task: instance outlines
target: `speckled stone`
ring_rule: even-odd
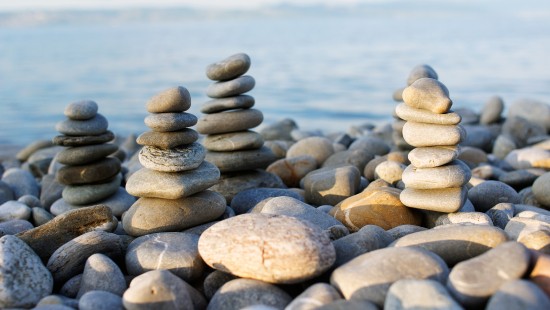
[[[98,135],[92,135],[72,136],[62,135],[54,137],[52,141],[56,145],[69,147],[90,145],[103,143],[107,143],[115,138],[114,134],[110,131],[107,130],[106,132]]]
[[[465,224],[486,225],[493,226],[492,220],[487,214],[480,212],[458,212],[454,213],[443,214],[437,218],[434,225],[439,226],[451,224]]]
[[[170,149],[185,145],[190,144],[197,141],[199,136],[195,130],[187,128],[178,131],[166,132],[160,132],[150,131],[142,133],[137,139],[136,142],[140,145],[146,145],[163,149]]]
[[[108,122],[106,118],[102,115],[98,113],[93,117],[89,119],[85,120],[77,120],[67,119],[63,121],[57,123],[55,127],[56,131],[68,136],[86,136],[91,135],[93,136],[103,134],[107,131],[108,126]]]
[[[247,92],[253,89],[255,85],[255,81],[253,77],[247,75],[243,75],[231,80],[217,82],[209,85],[206,91],[207,96],[213,98],[222,98],[234,96],[242,94]]]
[[[196,169],[204,160],[206,155],[206,151],[200,143],[195,142],[188,145],[176,147],[171,149],[162,149],[151,146],[144,146],[139,153],[139,161],[144,167],[152,170],[164,172],[178,172]]]
[[[468,166],[459,160],[455,160],[443,166],[428,168],[418,168],[412,165],[410,165],[403,171],[402,180],[407,188],[420,189],[438,189],[462,187],[471,179],[471,172]]]
[[[253,213],[255,214],[245,214],[227,219],[212,226],[202,234],[199,240],[199,253],[206,263],[216,269],[231,273],[235,275],[275,283],[297,283],[318,276],[331,267],[335,260],[335,250],[326,233],[316,226],[308,222],[289,216]],[[241,262],[247,260],[247,265]]]
[[[422,123],[412,122],[407,122],[403,128],[403,137],[407,143],[415,147],[447,146],[458,144],[466,138],[466,132],[461,125],[439,125]]]
[[[164,113],[150,114],[144,118],[144,122],[147,127],[156,132],[166,132],[179,131],[188,127],[196,125],[198,120],[196,116],[189,113],[182,112],[180,113]]]
[[[408,153],[408,159],[410,160],[411,164],[418,168],[431,168],[441,166],[446,164],[458,158],[460,151],[460,146],[437,146],[435,147],[424,147],[416,148],[412,150]]]
[[[222,152],[227,151],[232,151],[253,149],[257,149],[263,146],[264,141],[261,135],[253,131],[246,131],[234,132],[222,134],[213,134],[206,136],[202,143],[207,150],[212,151]]]
[[[428,110],[416,108],[411,107],[404,103],[398,104],[395,109],[395,113],[403,120],[423,123],[445,125],[455,125],[461,122],[461,116],[454,112],[450,112],[441,114],[432,112]]]
[[[209,79],[219,81],[232,79],[241,75],[247,72],[251,64],[250,58],[247,54],[243,53],[237,53],[226,58],[220,61],[210,64],[206,69],[206,74]]]
[[[468,195],[468,191],[466,187],[459,188],[429,189],[421,189],[405,188],[400,194],[400,200],[404,205],[412,208],[449,213],[457,211],[466,201]]]
[[[203,115],[198,122],[196,127],[198,132],[202,134],[217,134],[242,131],[255,127],[261,124],[263,120],[263,115],[261,111],[254,109],[246,109],[242,110],[234,110],[225,112]]]
[[[181,86],[177,86],[165,90],[157,94],[150,99],[146,104],[146,108],[149,113],[162,113],[179,112],[183,112],[189,109],[191,105],[191,97],[189,92],[186,88]]]
[[[201,107],[201,112],[205,114],[217,113],[229,110],[238,109],[247,109],[253,107],[255,103],[254,97],[247,95],[240,95],[231,97],[215,99],[205,102]]]
[[[83,101],[74,102],[66,106],[64,110],[64,115],[73,120],[87,120],[92,118],[97,115],[98,107],[97,103],[91,100],[81,100]]]
[[[94,145],[75,147],[68,148],[58,153],[55,159],[60,163],[66,165],[79,165],[91,163],[95,161],[99,160],[110,155],[118,150],[118,146],[114,144],[97,144],[99,145]]]
[[[409,106],[414,108],[423,109],[439,114],[448,112],[452,105],[452,101],[449,97],[449,92],[446,86],[435,79],[429,78],[420,78],[404,89],[402,96],[405,103]]]
[[[224,284],[213,296],[208,306],[207,310],[214,310],[218,309],[231,310],[235,310],[250,309],[248,307],[260,305],[270,310],[272,305],[275,309],[283,309],[291,302],[292,298],[284,291],[280,288],[274,285],[257,280],[251,279],[235,279]]]

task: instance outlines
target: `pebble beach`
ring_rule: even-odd
[[[169,85],[142,105],[147,131],[124,136],[111,131],[100,102],[87,99],[68,103],[63,112],[65,119],[54,125],[59,135],[23,146],[0,146],[0,308],[21,309],[325,309],[550,309],[550,104],[526,98],[509,102],[495,94],[477,110],[454,105],[453,92],[439,78],[437,69],[423,63],[410,69],[409,75],[401,77],[403,85],[392,94],[395,105],[391,122],[352,125],[339,131],[306,130],[290,117],[266,124],[261,104],[256,104],[253,93],[256,81],[248,72],[254,56],[239,52],[204,67],[209,83],[206,102],[194,102],[186,85]],[[200,115],[189,112],[191,105],[200,105]]]

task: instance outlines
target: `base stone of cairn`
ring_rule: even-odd
[[[238,177],[240,173],[248,173],[258,169],[263,169],[277,159],[274,153],[268,148],[264,146],[264,140],[260,134],[251,130],[261,124],[263,120],[262,112],[254,108],[255,101],[253,97],[243,94],[255,88],[255,80],[250,76],[244,75],[250,67],[251,63],[249,56],[243,53],[239,53],[231,56],[219,62],[209,65],[206,70],[206,74],[209,79],[216,81],[207,88],[207,95],[213,99],[203,104],[201,111],[204,115],[200,118],[197,124],[197,132],[206,135],[203,141],[203,146],[207,149],[206,158],[220,169],[223,179]],[[233,196],[229,191],[220,191],[230,203]],[[261,185],[261,182],[250,182],[252,184]]]
[[[127,191],[134,196],[140,197],[131,207],[122,219],[123,228],[129,235],[138,236],[158,232],[179,231],[214,220],[225,212],[226,202],[223,196],[207,189],[218,182],[220,175],[219,168],[205,160],[206,151],[198,141],[198,133],[189,127],[194,126],[197,122],[196,116],[185,112],[191,107],[191,99],[188,91],[183,87],[175,87],[166,90],[153,97],[145,106],[150,114],[145,118],[145,123],[151,130],[140,135],[137,139],[137,143],[143,146],[139,154],[139,161],[143,167],[130,176],[126,185]]]
[[[458,114],[451,111],[452,102],[447,88],[435,78],[423,77],[416,80],[403,91],[402,95],[404,103],[399,104],[395,110],[397,116],[406,121],[403,127],[403,137],[406,142],[415,148],[409,152],[408,157],[411,163],[404,171],[402,177],[405,187],[399,196],[402,203],[409,207],[426,210],[450,213],[459,210],[467,200],[467,190],[466,185],[471,177],[471,172],[468,166],[458,159],[459,151],[459,143],[465,139],[465,131],[460,124],[461,118]]]
[[[56,156],[56,161],[63,165],[56,173],[56,180],[65,186],[62,193],[62,198],[53,203],[50,209],[52,214],[57,215],[77,208],[100,204],[105,204],[111,208],[115,216],[121,216],[135,200],[121,185],[122,177],[121,172],[121,162],[117,157],[113,156],[119,149],[117,145],[108,143],[114,139],[114,134],[108,130],[108,121],[104,116],[98,113],[98,104],[90,99],[69,104],[65,109],[64,113],[67,119],[56,124],[56,130],[62,134],[53,139],[54,144],[67,147]]]

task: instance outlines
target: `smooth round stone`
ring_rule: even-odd
[[[287,216],[255,213],[253,214],[245,214],[230,218],[213,225],[202,234],[199,240],[199,252],[201,256],[208,265],[222,271],[231,273],[240,277],[245,277],[273,283],[298,283],[319,275],[331,267],[335,260],[335,250],[326,233],[316,226],[306,221]],[[248,264],[241,264],[244,260]]]
[[[380,138],[372,136],[368,136],[366,137],[362,137],[357,139],[350,145],[348,149],[353,151],[354,150],[363,150],[375,155],[379,155],[380,156],[388,154],[390,151],[390,147],[387,142]]]
[[[460,152],[460,148],[457,144],[456,146],[445,146],[423,147],[416,148],[412,150],[408,153],[408,158],[413,166],[420,168],[430,168],[442,166],[458,158]]]
[[[112,178],[120,172],[121,164],[117,158],[110,157],[90,164],[75,166],[65,166],[59,169],[56,176],[57,181],[62,184],[69,185],[89,184],[103,181]]]
[[[57,123],[55,127],[56,130],[61,133],[68,136],[80,136],[97,135],[104,134],[107,130],[108,126],[108,122],[106,118],[102,115],[98,113],[93,117],[87,120],[76,120],[68,119]]]
[[[223,272],[218,270],[215,270],[206,276],[203,282],[203,291],[206,298],[210,300],[219,289],[221,287],[226,283],[232,280],[237,279],[237,277],[231,274]],[[266,282],[261,282],[264,283]]]
[[[363,149],[357,149],[355,150],[346,150],[333,153],[333,154],[324,161],[322,167],[330,167],[348,165],[352,165],[356,167],[361,171],[363,171],[365,167],[371,160],[375,158],[375,154]]]
[[[87,120],[92,118],[97,115],[98,107],[97,103],[91,100],[81,100],[83,101],[74,102],[66,106],[64,110],[64,115],[73,120]]]
[[[294,120],[289,118],[286,118],[262,127],[260,131],[265,140],[277,140],[292,141],[293,139],[291,135],[292,131],[298,129],[298,126]]]
[[[291,147],[290,146],[294,144],[294,142],[282,140],[272,140],[270,141],[264,141],[264,146],[270,148],[277,158],[284,158],[286,155],[287,150]]]
[[[547,171],[543,169],[531,168],[533,169],[522,169],[504,173],[498,178],[499,181],[507,184],[517,189],[522,189],[533,185],[534,181],[543,174]]]
[[[447,283],[447,287],[454,297],[458,301],[465,307],[476,307],[483,306],[486,301],[504,284],[509,281],[523,277],[528,270],[530,257],[529,251],[522,245],[516,242],[506,242],[487,252],[471,259],[462,262],[458,264],[451,270]]]
[[[261,111],[254,109],[247,109],[243,110],[235,110],[224,112],[203,115],[198,122],[196,127],[198,132],[202,134],[219,134],[233,132],[244,131],[248,129],[253,128],[261,124],[263,120],[263,115]]]
[[[517,192],[513,188],[506,184],[498,181],[489,180],[481,183],[471,188],[468,192],[468,198],[473,204],[477,211],[484,212],[490,209],[499,203],[503,203],[503,202],[515,204],[520,203],[520,198]]]
[[[159,148],[164,149],[170,149],[175,148],[179,146],[190,144],[197,141],[199,136],[195,130],[189,128],[185,128],[179,131],[165,132],[160,132],[150,131],[143,133],[137,138],[136,142],[140,145],[145,145]]]
[[[90,231],[75,238],[64,244],[55,251],[50,257],[46,266],[51,273],[56,283],[62,283],[68,280],[74,276],[84,271],[86,260],[92,255],[98,253],[104,254],[112,258],[116,258],[121,257],[124,252],[125,246],[121,238],[117,235],[101,231]]]
[[[391,160],[387,160],[377,165],[375,169],[375,178],[379,178],[391,184],[395,184],[402,179],[402,175],[405,170],[407,166],[401,163]]]
[[[403,136],[406,142],[415,147],[444,146],[450,146],[458,144],[466,137],[466,131],[459,125],[438,125],[421,123],[411,122],[407,122],[403,128]]]
[[[234,96],[243,94],[253,89],[255,85],[255,81],[253,77],[246,75],[227,81],[222,81],[214,83],[209,85],[206,91],[207,96],[211,98],[222,98]]]
[[[235,151],[240,150],[257,149],[263,146],[263,139],[261,135],[255,132],[246,130],[248,131],[227,133],[223,134],[213,134],[206,136],[202,143],[207,150],[212,151],[216,151],[220,152],[227,151]]]
[[[485,309],[491,310],[510,309],[540,310],[549,309],[550,307],[550,298],[535,284],[526,280],[514,280],[505,283],[492,295]]]
[[[79,291],[76,298],[81,298],[86,293],[92,291],[104,291],[121,296],[126,289],[126,281],[122,272],[118,266],[108,257],[102,254],[97,253],[90,256],[86,261]]]
[[[122,222],[124,229],[128,235],[135,236],[140,236],[157,232],[178,231],[215,220],[225,212],[226,204],[225,199],[220,194],[210,191],[203,191],[193,195],[179,199],[141,198],[136,201],[122,218]]]
[[[122,299],[120,296],[104,291],[89,291],[80,298],[78,302],[78,310],[124,310]]]
[[[150,114],[144,118],[144,122],[147,127],[156,132],[168,132],[179,131],[192,126],[196,125],[198,120],[196,116],[189,113],[182,112],[180,113],[164,113]]]
[[[20,202],[15,201],[11,200],[13,201],[8,201],[1,205],[0,206],[0,222],[3,222],[13,220],[26,220],[30,219],[31,213],[31,208],[24,204]]]
[[[420,189],[440,189],[457,187],[461,187],[467,183],[471,177],[471,172],[468,166],[459,160],[455,160],[445,165],[432,168],[418,168],[410,164],[404,171],[402,176],[402,180],[407,188]]]
[[[545,127],[530,121],[523,117],[508,117],[502,126],[501,133],[511,136],[519,147],[523,147],[527,145],[527,140],[540,136],[545,135],[547,131],[546,131]]]
[[[40,202],[39,198],[33,195],[23,195],[25,196],[21,196],[17,201],[23,203],[32,208],[37,207],[41,208],[42,206]]]
[[[69,185],[64,188],[62,194],[63,199],[68,203],[74,205],[85,205],[102,200],[116,193],[119,188],[121,184],[122,178],[122,174],[117,174],[113,179],[106,183],[93,184],[81,185]]]
[[[407,235],[417,232],[427,230],[428,228],[420,226],[415,225],[405,224],[406,225],[401,225],[393,228],[389,230],[387,230],[387,234],[388,233],[396,240]]]
[[[254,106],[255,102],[254,97],[247,95],[238,95],[238,96],[223,98],[215,99],[205,102],[201,107],[200,112],[207,114],[222,112],[229,110],[240,109],[248,109]]]
[[[29,171],[18,168],[11,168],[6,170],[2,176],[2,182],[8,185],[11,190],[13,194],[13,199],[18,199],[23,196],[30,195],[38,197],[40,191],[39,186],[35,178]],[[9,197],[9,194],[6,196]]]
[[[524,148],[520,149],[514,150],[507,154],[504,160],[508,163],[515,169],[525,169],[541,167],[545,161],[550,160],[550,152],[546,150],[535,148]]]
[[[341,297],[337,290],[332,286],[326,283],[317,283],[310,286],[294,299],[285,309],[290,310],[300,310],[315,309],[319,307],[333,302],[341,299]]]
[[[508,111],[508,118],[521,117],[528,121],[544,128],[548,131],[550,128],[550,106],[546,103],[531,99],[521,99],[514,102],[509,106]]]
[[[341,299],[314,309],[319,310],[377,310],[380,308],[372,302],[365,300],[357,300],[353,299],[349,300]]]
[[[545,254],[550,254],[550,230],[539,230],[525,235],[518,239],[518,242],[521,243],[529,249],[535,250]]]
[[[429,78],[437,80],[438,76],[436,72],[431,66],[424,64],[420,65],[418,65],[413,68],[409,74],[408,78],[407,79],[407,85],[411,85],[412,84],[417,80],[421,78]]]
[[[51,273],[44,266],[40,259],[25,242],[14,236],[7,235],[0,238],[0,261],[2,262],[0,266],[0,277],[2,280],[0,283],[0,307],[5,308],[29,308],[34,307],[39,300],[52,293],[54,284]]]
[[[20,161],[20,162],[24,162],[28,160],[29,157],[39,150],[53,146],[53,144],[51,140],[37,140],[27,145],[22,149],[15,155],[16,159]]]
[[[161,309],[173,309],[192,310],[194,307],[189,291],[184,281],[166,270],[153,270],[136,277],[132,280],[128,289],[123,293],[123,304],[125,309],[130,310]]]
[[[430,189],[423,189],[405,188],[400,194],[400,199],[404,205],[412,208],[442,212],[450,213],[455,212],[463,206],[468,196],[468,191],[466,187],[458,187],[456,188]]]
[[[292,190],[280,188],[251,188],[240,192],[234,196],[230,204],[231,208],[235,211],[236,214],[243,214],[249,212],[256,207],[258,213],[263,206],[267,203],[269,199],[277,197],[288,197],[293,199],[289,201],[293,204],[295,200],[302,204],[303,199],[302,196]]]
[[[350,231],[355,232],[367,225],[377,225],[387,230],[397,226],[408,224],[417,225],[421,225],[421,215],[414,210],[406,207],[399,199],[400,190],[390,187],[382,187],[378,188],[369,188],[358,194],[350,197],[335,206],[329,213],[345,225]]]
[[[69,298],[76,298],[76,296],[80,287],[82,276],[82,274],[79,274],[75,276],[66,281],[61,287],[58,293]]]
[[[189,92],[186,88],[181,86],[177,86],[165,90],[157,94],[150,99],[146,104],[146,108],[149,113],[160,113],[183,112],[189,109],[191,105],[191,97]]]
[[[421,248],[409,247],[401,248],[386,248],[373,251],[359,256],[347,263],[335,269],[330,278],[330,283],[338,289],[346,299],[350,299],[353,295],[354,300],[360,299],[370,301],[381,307],[383,306],[386,296],[391,285],[395,282],[402,279],[429,279],[444,282],[448,276],[449,270],[444,261],[438,256],[428,251]]]
[[[15,200],[14,193],[10,186],[4,182],[0,180],[0,204],[2,204],[6,202],[11,200]]]
[[[223,173],[257,169],[261,168],[262,169],[266,167],[277,159],[275,155],[268,147],[262,147],[258,149],[229,152],[206,152],[205,160],[215,165]]]
[[[278,176],[272,173],[267,172],[263,170],[258,169],[256,170],[250,170],[234,173],[226,173],[221,175],[219,182],[211,187],[210,190],[220,193],[225,199],[230,204],[234,196],[240,192],[248,189],[261,187],[272,188],[287,188]]]
[[[331,167],[323,168],[310,172],[302,179],[305,192],[305,198],[306,202],[316,205],[322,205],[326,204],[331,205],[335,205],[347,198],[357,193],[359,189],[361,173],[355,166],[344,166],[340,167]]]
[[[493,155],[500,159],[504,159],[508,154],[517,148],[517,146],[513,138],[507,135],[502,134],[498,136],[497,137],[493,145],[492,152]]]
[[[118,150],[118,146],[114,144],[97,144],[99,145],[94,145],[75,147],[71,147],[64,150],[58,153],[55,159],[60,163],[66,165],[79,165],[91,163],[95,161],[99,160],[110,155]]]
[[[167,270],[185,281],[190,282],[195,280],[200,277],[204,269],[205,265],[200,256],[198,250],[198,244],[199,236],[194,234],[175,232],[165,232],[146,235],[135,239],[129,245],[126,251],[125,261],[127,270],[130,275],[139,275],[148,271],[160,269]]]
[[[435,223],[436,226],[439,226],[451,224],[465,224],[486,225],[493,226],[492,220],[490,218],[487,214],[479,212],[458,212],[454,213],[444,214],[438,217]]]
[[[461,160],[470,166],[473,167],[479,166],[481,164],[486,164],[488,161],[488,157],[487,155],[483,150],[476,147],[466,146],[462,145],[460,149],[460,153],[458,157]]]
[[[235,279],[224,284],[213,296],[208,306],[207,310],[223,309],[230,310],[253,309],[260,310],[275,309],[283,309],[293,300],[288,294],[280,288],[274,285],[253,279]],[[252,306],[261,306],[259,309]]]
[[[209,65],[206,69],[206,74],[209,79],[219,81],[232,79],[241,75],[247,72],[251,64],[251,61],[248,55],[244,53],[237,53],[222,60],[215,63]]]
[[[332,242],[336,251],[336,259],[334,267],[338,267],[363,254],[383,248],[387,247],[394,239],[390,234],[380,227],[373,225],[366,225],[356,232],[342,237]]]
[[[403,279],[396,282],[389,289],[384,305],[384,309],[390,310],[405,309],[434,309],[457,310],[461,310],[463,309],[450,295],[445,286],[439,282],[432,280]]]
[[[301,179],[309,173],[317,168],[317,163],[316,159],[308,155],[304,155],[286,159],[287,158],[283,158],[276,161],[269,165],[266,169],[266,171],[274,174],[281,178],[285,185],[289,187],[298,187]]]
[[[514,214],[514,205],[510,203],[500,203],[485,212],[491,219],[493,225],[500,228],[504,230],[508,222],[513,218]]]
[[[444,125],[455,125],[461,122],[461,116],[454,112],[449,112],[441,114],[432,112],[424,109],[415,108],[411,107],[404,103],[398,104],[395,109],[395,113],[402,119],[406,121],[411,121],[420,123],[424,123]]]
[[[319,166],[334,153],[334,148],[331,141],[324,137],[310,137],[301,140],[296,143],[289,148],[286,154],[287,159],[293,158],[305,155],[315,158]]]
[[[179,199],[199,192],[207,189],[218,182],[220,175],[218,168],[209,162],[203,161],[197,169],[180,172],[161,172],[144,168],[137,171],[129,178],[126,184],[126,189],[131,195],[139,197],[161,198],[168,199]]]
[[[501,97],[497,96],[493,96],[487,100],[482,109],[480,117],[480,123],[484,125],[496,123],[501,119],[501,115],[504,109],[504,103]]]
[[[144,146],[139,153],[139,161],[144,167],[152,170],[164,172],[180,172],[195,169],[204,161],[206,154],[204,147],[199,143],[195,142],[191,144],[170,149],[162,149],[150,146]]]
[[[429,111],[440,114],[448,112],[452,105],[452,101],[449,97],[449,92],[446,86],[437,80],[430,78],[420,78],[404,89],[402,94],[403,100],[407,105],[413,108],[428,110]]]
[[[82,146],[106,143],[113,140],[115,137],[112,132],[107,130],[107,131],[101,134],[97,135],[90,135],[90,134],[78,136],[61,135],[53,138],[53,143],[60,146],[72,147],[77,146]]]
[[[0,223],[0,235],[14,235],[31,229],[35,227],[27,220],[13,219],[15,220],[11,220],[5,221]]]
[[[550,207],[550,194],[548,189],[550,188],[550,172],[548,172],[538,177],[534,182],[532,188],[533,194],[534,194],[537,201],[538,202],[543,205],[547,207]]]
[[[32,223],[37,227],[42,225],[46,223],[54,218],[54,215],[44,209],[36,207],[32,208]]]

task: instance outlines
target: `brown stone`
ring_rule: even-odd
[[[541,254],[536,256],[534,266],[529,276],[530,280],[536,284],[550,297],[550,255]]]
[[[285,159],[287,158],[280,159],[276,161],[269,165],[266,169],[267,172],[270,172],[280,177],[283,182],[289,187],[298,187],[301,179],[307,175],[310,172],[316,169],[317,165],[317,161],[312,157],[308,155],[301,156]]]
[[[59,169],[56,176],[58,182],[67,185],[89,184],[109,179],[119,173],[121,166],[120,160],[114,157],[110,157],[90,164],[75,166],[65,166]]]
[[[316,205],[335,205],[358,192],[360,183],[360,171],[354,166],[343,166],[341,167],[329,167],[315,170],[307,174],[303,180],[303,185],[305,192],[305,196],[306,202]]]
[[[167,132],[160,132],[150,131],[143,133],[137,138],[136,142],[140,145],[145,145],[152,146],[163,149],[169,149],[184,145],[190,144],[197,141],[199,136],[197,132],[192,129],[186,128],[179,131]]]

